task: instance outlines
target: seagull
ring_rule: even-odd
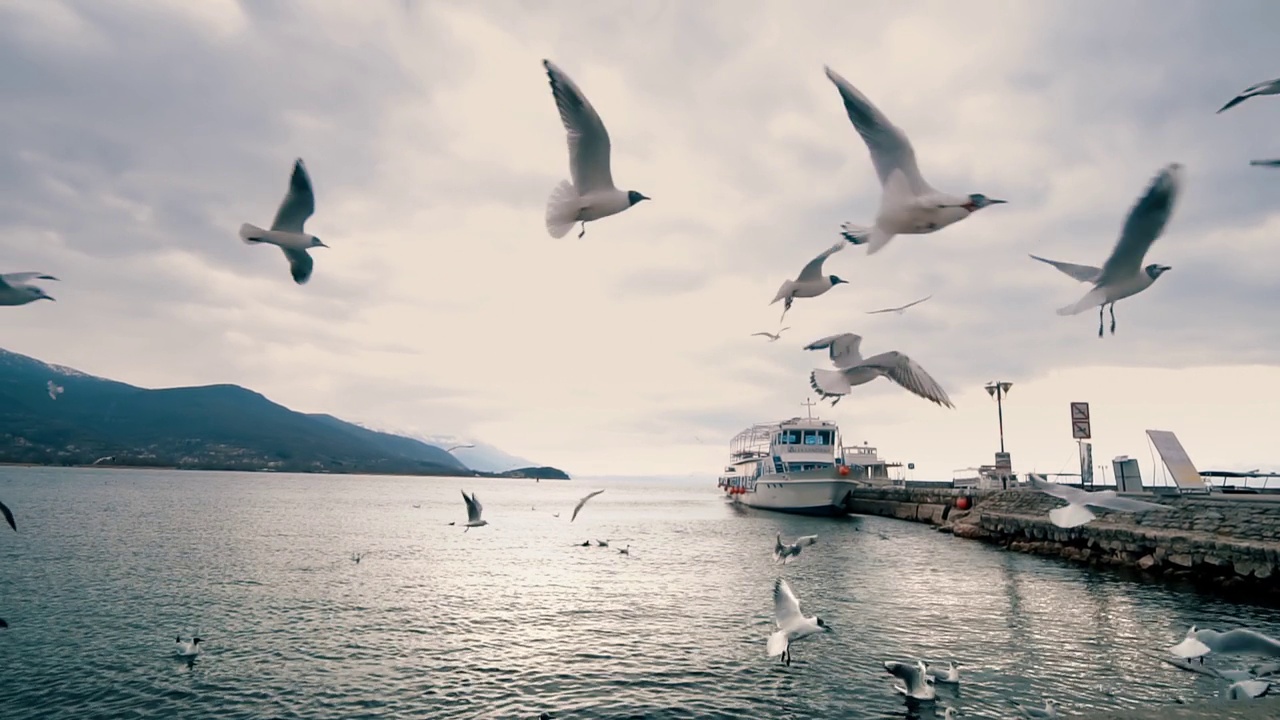
[[[917,700],[932,700],[936,698],[936,691],[932,680],[928,676],[925,665],[921,660],[913,664],[894,661],[886,661],[882,664],[888,672],[904,682],[904,686],[895,685],[895,690],[907,697]]]
[[[9,627],[8,623],[0,617],[0,629],[5,629]]]
[[[920,234],[931,233],[962,220],[982,208],[1007,202],[980,194],[957,196],[938,191],[924,179],[918,166],[914,150],[905,133],[896,126],[857,89],[829,67],[824,67],[826,75],[837,87],[849,118],[866,144],[883,189],[879,210],[874,227],[866,228],[845,223],[843,229],[844,239],[855,245],[867,244],[869,255],[878,252],[897,234]]]
[[[195,637],[190,643],[184,642],[179,635],[175,640],[175,655],[183,657],[197,656],[200,652],[199,644],[204,641],[200,637]]]
[[[954,707],[948,706],[944,708],[943,716],[944,720],[952,720],[956,717],[963,714],[958,710]]]
[[[1271,683],[1264,680],[1252,679],[1238,680],[1230,683],[1226,690],[1226,695],[1229,700],[1245,700],[1260,697],[1267,694],[1271,687]]]
[[[628,555],[629,557],[629,544],[624,548],[619,550],[620,554]]]
[[[822,632],[832,632],[831,628],[819,617],[805,618],[801,612],[798,599],[784,579],[778,578],[775,582],[774,590],[775,618],[778,630],[771,634],[767,642],[768,657],[781,656],[786,665],[790,666],[792,658],[790,648],[791,644],[807,637]]]
[[[1054,718],[1058,717],[1057,707],[1056,702],[1051,699],[1046,699],[1044,707],[1040,708],[1025,706],[1015,702],[1013,704],[1018,708],[1020,713],[1026,718],[1034,719],[1047,718]]]
[[[248,223],[242,224],[239,231],[240,238],[247,244],[268,243],[280,247],[289,262],[292,276],[297,284],[305,284],[310,278],[314,262],[306,250],[317,247],[329,247],[317,237],[304,231],[304,223],[315,212],[315,200],[310,178],[301,158],[295,161],[290,181],[290,187],[277,211],[270,230],[266,230]]]
[[[489,524],[486,520],[481,519],[482,507],[474,492],[469,497],[465,491],[461,491],[466,505],[468,517],[468,521],[465,525],[464,533],[468,531],[471,527],[479,527]]]
[[[611,142],[607,131],[598,114],[571,78],[550,61],[543,59],[543,63],[562,122],[567,132],[572,182],[563,179],[552,192],[546,208],[546,227],[552,238],[561,238],[578,222],[583,223],[579,238],[585,236],[585,223],[619,213],[649,198],[638,191],[621,191],[614,186],[610,166]]]
[[[1251,97],[1266,95],[1273,95],[1280,94],[1280,79],[1274,79],[1257,83],[1247,88],[1238,95],[1226,103],[1217,113],[1221,113],[1230,108],[1241,103]]]
[[[2,502],[0,502],[0,512],[9,526],[16,532],[16,523],[12,511]]]
[[[869,311],[865,314],[897,313],[895,314],[902,315],[909,308],[929,300],[933,296],[929,295],[929,296],[902,306],[877,310]]]
[[[776,542],[774,550],[774,556],[775,562],[781,561],[785,564],[792,557],[798,556],[804,546],[812,545],[817,542],[818,536],[814,535],[798,537],[793,543],[787,544],[782,542],[780,532],[776,538]]]
[[[780,339],[782,333],[786,330],[790,329],[790,326],[780,328],[777,333],[761,332],[753,333],[752,336],[762,336],[768,338],[770,342],[775,342]]]
[[[571,523],[575,520],[578,513],[590,499],[604,492],[603,488],[602,490],[597,490],[587,494],[587,495],[580,499],[574,508],[571,518]]]
[[[914,394],[946,407],[954,407],[946,393],[936,381],[920,366],[907,356],[896,350],[863,359],[859,351],[861,336],[851,333],[844,333],[823,338],[805,346],[806,350],[828,349],[831,360],[838,370],[813,369],[810,378],[811,387],[822,398],[834,397],[833,406],[855,386],[867,383],[882,375]]]
[[[452,453],[456,450],[461,449],[475,448],[475,445],[473,444],[460,444],[449,447],[445,452]]]
[[[57,385],[50,379],[47,383],[48,394],[52,400],[56,400],[58,394],[64,393],[64,387]]]
[[[844,243],[837,243],[820,254],[804,266],[795,280],[787,280],[781,286],[771,304],[784,300],[784,308],[780,321],[791,307],[794,297],[808,298],[820,296],[836,285],[849,283],[834,275],[826,276],[822,274],[823,263],[828,257],[844,248]]]
[[[934,667],[926,663],[926,669],[929,675],[935,682],[939,682],[951,684],[957,684],[960,682],[959,675],[958,664],[953,661],[948,661],[946,670]]]
[[[1266,160],[1254,160],[1250,161],[1250,166],[1269,167],[1280,167],[1280,159],[1268,159]]]
[[[1054,261],[1032,255],[1033,259],[1049,264],[1078,281],[1093,283],[1094,287],[1078,303],[1058,309],[1058,315],[1075,315],[1095,306],[1099,307],[1099,338],[1103,337],[1103,308],[1110,303],[1111,333],[1115,333],[1114,303],[1148,289],[1171,266],[1152,264],[1142,267],[1141,263],[1154,241],[1159,237],[1172,215],[1182,183],[1183,165],[1173,162],[1162,169],[1149,185],[1144,195],[1132,208],[1126,220],[1119,239],[1110,256],[1101,268]]]
[[[602,547],[609,547],[609,544],[607,540],[605,541],[601,541],[597,539],[595,542],[596,542],[597,546]]]
[[[28,284],[30,280],[36,279],[49,280],[55,280],[59,279],[47,274],[36,272],[18,272],[14,273],[0,274],[0,305],[15,306],[27,304],[38,300],[45,299],[57,302],[54,298],[46,294],[44,290],[36,286]]]
[[[1203,664],[1203,656],[1210,653],[1229,654],[1247,654],[1280,656],[1280,641],[1249,629],[1238,629],[1222,632],[1209,629],[1199,630],[1192,625],[1183,641],[1169,649],[1172,654],[1186,659],[1199,658]]]
[[[1115,490],[1105,490],[1092,492],[1056,483],[1051,483],[1035,475],[1028,475],[1029,483],[1036,490],[1066,501],[1068,505],[1050,510],[1049,517],[1055,526],[1066,528],[1078,527],[1094,520],[1097,516],[1085,506],[1091,506],[1118,512],[1134,513],[1161,510],[1170,510],[1169,506],[1118,496]]]
[[[351,557],[354,563],[359,564],[364,554],[365,553],[353,553]]]

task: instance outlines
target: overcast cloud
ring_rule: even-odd
[[[1275,461],[1273,432],[1279,426],[1280,172],[1248,166],[1249,159],[1280,156],[1280,98],[1257,98],[1218,116],[1213,112],[1246,85],[1280,75],[1273,53],[1280,6],[1270,2],[746,2],[309,2],[8,0],[0,15],[0,271],[50,271],[55,302],[4,309],[5,348],[147,387],[236,382],[301,411],[326,412],[377,427],[482,440],[514,454],[589,475],[716,473],[730,435],[752,423],[804,413],[809,370],[827,362],[801,345],[837,331],[862,333],[865,352],[905,351],[947,387],[958,408],[943,410],[879,380],[822,414],[930,479],[991,460],[997,445],[995,407],[981,387],[996,378],[1016,383],[1006,406],[1007,440],[1017,471],[1074,469],[1066,403],[1091,401],[1098,463],[1120,453],[1148,459],[1144,428],[1175,430],[1199,466],[1263,467]],[[937,188],[1010,200],[933,236],[901,236],[873,258],[852,247],[828,259],[827,270],[851,281],[818,300],[797,300],[780,343],[749,335],[776,328],[780,305],[767,305],[781,283],[837,238],[840,222],[872,223],[880,189],[867,152],[821,68],[826,63],[848,78],[912,137],[924,173]],[[1118,334],[1098,340],[1094,315],[1056,316],[1087,289],[1026,254],[1095,265],[1106,259],[1126,214],[1158,169],[1172,160],[1186,164],[1188,185],[1170,226],[1147,258],[1174,267],[1149,292],[1117,304]],[[551,58],[581,85],[611,131],[615,181],[654,200],[555,241],[542,226],[546,196],[568,172],[565,139],[540,59]],[[318,202],[307,229],[324,239],[310,284],[295,286],[280,252],[239,242],[239,223],[269,224],[296,156],[306,160]],[[934,294],[904,316],[863,313]]]

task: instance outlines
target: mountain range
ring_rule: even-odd
[[[231,384],[157,389],[147,389],[95,376],[0,349],[0,462],[29,464],[146,466],[188,469],[448,475],[496,474],[474,470],[442,447],[414,438],[370,429],[330,415],[300,413],[273,402],[259,393]],[[529,466],[508,469],[498,475],[569,479],[561,470]]]

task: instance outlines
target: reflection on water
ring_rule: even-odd
[[[1231,604],[938,534],[928,527],[878,518],[820,519],[747,511],[727,506],[714,487],[653,484],[219,474],[5,468],[0,471],[0,494],[18,515],[22,532],[0,535],[0,613],[12,626],[0,634],[0,707],[6,720],[100,717],[333,718],[369,717],[532,718],[549,711],[556,718],[931,718],[929,704],[914,712],[894,693],[883,660],[919,658],[961,662],[961,687],[940,686],[937,706],[956,705],[971,717],[1009,717],[1009,697],[1038,706],[1049,696],[1067,713],[1215,697],[1215,681],[1154,663],[1145,654],[1178,641],[1188,625],[1248,625],[1280,635],[1280,612]],[[778,574],[788,578],[807,614],[820,614],[837,631],[795,644],[790,669],[765,656],[765,640],[772,628],[772,584]],[[818,534],[820,540],[783,568],[771,562],[774,534]],[[466,532],[448,522],[466,520],[459,489],[476,490],[491,525]],[[171,656],[174,635],[205,638],[194,664]],[[607,488],[570,524],[567,511],[595,486]],[[580,547],[587,540],[608,540],[611,547]]]

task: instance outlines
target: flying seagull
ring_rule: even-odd
[[[760,336],[768,338],[770,342],[775,342],[780,339],[782,333],[786,330],[790,329],[790,325],[779,329],[778,333],[760,332],[753,333],[752,336]]]
[[[572,182],[563,179],[552,192],[546,208],[546,227],[552,237],[561,238],[578,222],[583,223],[579,238],[585,236],[585,223],[619,213],[649,198],[638,191],[623,191],[615,187],[610,168],[611,142],[602,120],[573,80],[552,62],[544,59],[543,63],[561,119],[567,133]]]
[[[770,305],[784,299],[784,308],[780,321],[790,309],[795,298],[807,298],[820,296],[836,285],[849,283],[834,275],[826,276],[822,275],[823,263],[828,257],[844,248],[844,243],[837,243],[821,253],[804,266],[795,280],[785,280]]]
[[[1266,160],[1254,160],[1250,161],[1250,166],[1267,167],[1280,167],[1280,159],[1268,159]]]
[[[1216,113],[1221,113],[1230,108],[1243,102],[1247,99],[1256,96],[1280,94],[1280,79],[1275,79],[1257,83],[1247,88],[1229,101],[1221,108]]]
[[[42,289],[34,285],[28,284],[30,280],[38,279],[47,280],[59,280],[51,275],[38,272],[17,272],[15,273],[0,274],[0,305],[11,306],[22,305],[43,299],[57,302]]]
[[[47,390],[49,395],[52,400],[56,400],[58,395],[64,392],[64,388],[56,384],[50,379],[47,383]]]
[[[823,338],[805,346],[806,351],[828,349],[831,360],[838,370],[813,369],[810,378],[811,387],[821,398],[834,398],[832,405],[837,404],[842,396],[849,394],[853,386],[864,384],[882,376],[919,396],[946,407],[954,407],[945,391],[923,368],[906,355],[894,350],[864,359],[859,352],[861,336],[851,333],[844,333]]]
[[[450,447],[446,449],[446,452],[451,453],[456,450],[463,449],[473,448],[476,446],[473,444],[458,444]]]
[[[1250,629],[1238,629],[1222,632],[1209,629],[1199,630],[1192,625],[1182,642],[1170,648],[1172,654],[1187,659],[1200,658],[1203,663],[1203,656],[1212,653],[1227,655],[1232,654],[1240,654],[1280,656],[1280,641]]]
[[[799,555],[803,547],[814,544],[818,541],[818,536],[814,535],[798,537],[793,543],[783,543],[781,539],[781,534],[779,533],[776,538],[775,548],[773,553],[775,562],[781,561],[785,564],[791,557],[795,557]]]
[[[571,523],[575,520],[578,513],[590,499],[604,492],[604,489],[594,491],[581,498],[575,506],[571,516]]]
[[[1066,506],[1055,508],[1049,512],[1049,518],[1057,527],[1068,528],[1080,526],[1093,521],[1097,516],[1085,506],[1102,508],[1113,511],[1133,513],[1162,510],[1170,510],[1168,506],[1119,496],[1113,489],[1093,492],[1056,483],[1050,483],[1035,475],[1028,475],[1031,488],[1068,502]]]
[[[930,299],[931,295],[921,299],[902,306],[877,310],[869,311],[865,314],[895,313],[901,315],[909,308],[924,302]]]
[[[936,698],[936,691],[932,680],[926,672],[926,667],[923,662],[908,663],[893,661],[885,661],[883,664],[887,672],[901,680],[905,684],[901,686],[895,685],[895,690],[907,697],[917,700],[932,700]]]
[[[798,599],[784,579],[778,578],[775,582],[774,590],[775,618],[778,630],[771,634],[767,642],[768,657],[781,656],[786,665],[790,666],[792,658],[790,648],[791,644],[812,635],[822,632],[832,632],[831,628],[819,617],[805,618],[801,612]]]
[[[904,132],[896,126],[857,89],[832,69],[824,67],[827,77],[836,85],[850,119],[867,146],[883,190],[875,225],[869,229],[846,223],[843,228],[844,238],[854,245],[868,245],[868,254],[874,254],[887,245],[896,234],[920,234],[931,233],[962,220],[983,207],[1007,202],[978,194],[960,196],[939,192],[922,177],[912,145]]]
[[[310,278],[314,262],[306,250],[317,247],[328,247],[317,237],[304,231],[304,223],[315,212],[315,201],[310,177],[300,157],[295,163],[290,180],[290,187],[277,211],[269,231],[248,223],[241,225],[239,235],[244,242],[250,244],[266,243],[279,246],[290,263],[291,275],[297,284],[305,284]]]
[[[16,532],[16,523],[12,511],[2,502],[0,502],[0,512],[9,526]]]
[[[486,520],[481,519],[482,507],[474,492],[469,497],[465,491],[461,491],[466,505],[468,517],[468,521],[465,525],[464,533],[468,531],[471,527],[479,527],[489,524]]]
[[[1149,288],[1171,266],[1152,264],[1142,267],[1142,261],[1155,240],[1160,236],[1171,217],[1182,185],[1183,165],[1172,163],[1162,169],[1149,185],[1144,195],[1132,208],[1113,251],[1101,268],[1055,261],[1032,255],[1033,259],[1049,264],[1078,281],[1093,283],[1094,287],[1076,303],[1057,310],[1058,315],[1075,315],[1095,306],[1099,307],[1099,338],[1103,337],[1103,308],[1110,304],[1111,334],[1115,332],[1114,304],[1119,300],[1135,295]]]

